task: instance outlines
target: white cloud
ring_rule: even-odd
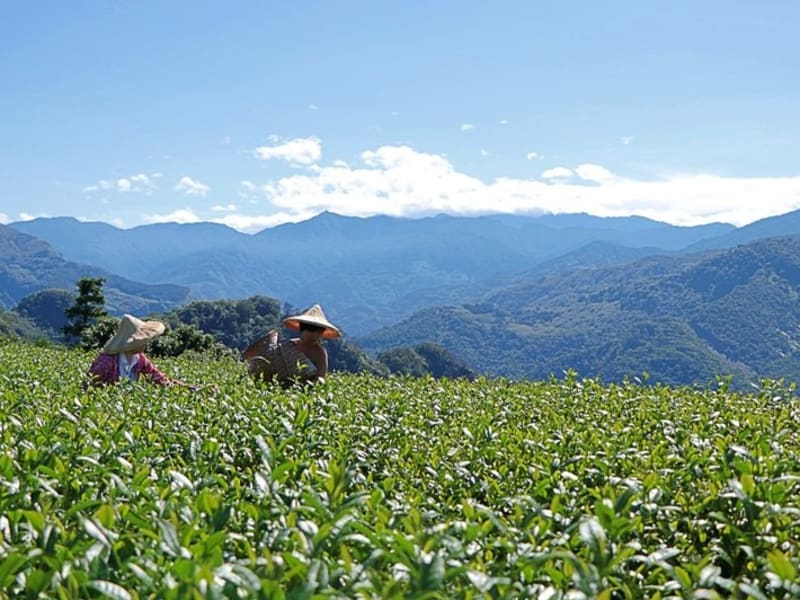
[[[204,197],[210,190],[209,186],[193,179],[188,176],[183,176],[174,188],[177,191],[181,191],[188,195],[198,195]]]
[[[288,212],[316,212],[326,210],[358,216],[377,214],[402,215],[417,215],[444,212],[464,213],[473,212],[474,194],[484,186],[478,179],[456,172],[446,159],[437,155],[420,153],[407,146],[385,146],[373,151],[365,151],[361,156],[366,168],[325,167],[310,175],[300,175],[284,178],[262,187],[271,204]]]
[[[91,192],[103,190],[109,190],[114,187],[114,183],[107,180],[101,179],[95,184],[83,187],[81,191],[87,192]]]
[[[355,216],[382,214],[415,217],[444,212],[463,215],[493,213],[586,212],[601,216],[623,216],[636,214],[680,225],[693,225],[715,221],[722,221],[740,225],[765,217],[800,208],[800,177],[770,178],[730,178],[705,174],[669,174],[653,180],[627,179],[597,164],[582,164],[571,169],[563,166],[545,171],[540,179],[501,178],[487,182],[460,172],[443,156],[419,152],[407,146],[385,146],[361,153],[361,166],[328,166],[316,168],[313,172],[286,177],[259,185],[252,183],[253,190],[277,210],[276,214],[260,217],[229,215],[222,221],[237,229],[271,226],[280,222],[300,220],[324,210]]]
[[[313,104],[309,104],[307,108],[314,111],[319,110],[319,108],[317,105]]]
[[[180,223],[192,223],[202,221],[190,208],[185,208],[183,209],[179,209],[167,214],[149,214],[143,216],[143,221],[147,223],[165,223],[169,222]]]
[[[624,145],[628,145],[634,140],[634,136],[624,136],[620,138],[621,143]]]
[[[488,151],[482,148],[481,147],[480,153],[482,157],[485,157],[489,155]]]
[[[302,165],[310,165],[318,161],[321,156],[321,142],[317,137],[303,138],[296,138],[280,143],[280,139],[273,135],[269,139],[276,145],[270,146],[263,146],[257,147],[254,151],[255,157],[261,160],[281,159],[293,164]]]
[[[149,175],[142,173],[132,175],[118,178],[116,181],[102,179],[93,184],[83,187],[82,192],[91,193],[101,191],[115,190],[121,193],[143,193],[150,196],[157,187],[153,180],[161,176],[160,172]]]
[[[605,168],[601,166],[592,164],[582,164],[575,168],[575,172],[581,179],[601,183],[614,179],[615,175]]]
[[[258,191],[258,186],[250,180],[244,180],[240,182],[240,189],[237,195],[242,199],[246,200],[254,204],[259,196]]]
[[[474,129],[474,125],[469,123],[465,123],[460,126],[460,130],[463,132],[469,131]]]
[[[229,204],[227,205],[215,205],[211,207],[211,210],[215,212],[235,212],[239,207],[235,204]]]
[[[559,166],[554,168],[548,169],[543,172],[540,177],[543,179],[562,179],[571,177],[573,175],[573,171],[568,168]]]
[[[139,193],[143,193],[150,196],[157,187],[155,184],[154,180],[161,177],[161,173],[154,173],[149,176],[143,173],[139,173],[131,176],[129,178],[131,185],[131,191]]]
[[[503,119],[499,121],[498,124],[503,125],[508,125],[509,123],[510,122],[506,119]]]
[[[6,213],[0,212],[0,224],[6,224],[10,222],[10,221],[9,217],[5,214]]]
[[[526,159],[529,160],[540,159],[541,157],[540,153],[534,152],[528,152],[526,155]]]

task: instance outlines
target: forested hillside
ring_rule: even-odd
[[[715,249],[726,248],[741,244],[745,244],[756,240],[771,237],[777,237],[800,234],[800,209],[787,213],[765,218],[717,236],[712,236],[689,245],[684,251],[690,253],[708,249]]]
[[[38,328],[30,321],[12,311],[5,311],[0,308],[0,338],[16,338],[33,341],[42,338],[46,338],[46,333]]]
[[[577,271],[519,282],[485,298],[481,303],[426,310],[392,328],[386,328],[359,341],[365,348],[378,351],[398,345],[408,346],[426,340],[440,343],[480,372],[519,378],[540,379],[572,368],[582,375],[614,380],[648,374],[651,380],[666,383],[711,383],[717,375],[732,375],[737,386],[765,376],[800,380],[800,236],[762,240],[733,249],[683,257],[652,257],[621,267]]]

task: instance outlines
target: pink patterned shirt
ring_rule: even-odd
[[[90,381],[92,385],[99,386],[116,383],[120,379],[119,362],[119,357],[115,354],[113,355],[102,353],[93,361],[89,369]],[[157,369],[153,363],[142,353],[138,353],[136,363],[133,367],[134,378],[138,380],[140,374],[144,374],[150,377],[155,384],[162,385],[168,385],[171,383],[169,377],[165,374]]]

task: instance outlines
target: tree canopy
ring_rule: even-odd
[[[103,292],[103,285],[106,278],[99,278],[83,277],[76,282],[78,293],[74,300],[73,304],[66,309],[65,314],[68,322],[61,328],[68,342],[79,341],[85,329],[94,323],[97,319],[108,315],[105,305],[105,298]]]

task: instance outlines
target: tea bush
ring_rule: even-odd
[[[798,469],[800,403],[791,390],[775,382],[752,394],[633,384],[609,385],[569,376],[562,380],[523,382],[334,375],[322,385],[286,390],[259,387],[244,376],[244,366],[232,360],[158,359],[159,368],[188,382],[217,384],[197,392],[133,383],[83,391],[84,374],[92,356],[81,351],[37,347],[5,341],[0,350],[0,597],[245,598],[778,598],[800,596],[800,473]]]

